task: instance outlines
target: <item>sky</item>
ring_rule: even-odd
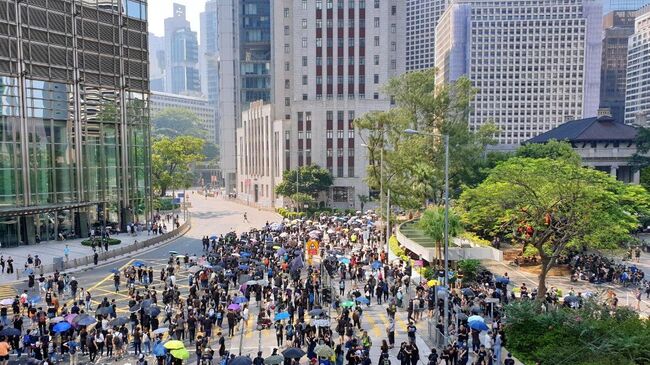
[[[190,22],[192,30],[200,34],[200,14],[204,9],[205,0],[148,0],[149,24],[149,32],[151,32],[158,36],[164,36],[164,19],[172,16],[173,3],[178,3],[186,6],[187,18]]]

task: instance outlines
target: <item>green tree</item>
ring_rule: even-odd
[[[305,193],[294,193],[289,197],[293,202],[295,206],[297,211],[301,211],[302,208],[305,204],[310,205],[314,203],[315,201],[314,197],[312,195]]]
[[[615,247],[628,240],[630,232],[639,227],[638,216],[649,208],[647,193],[642,187],[625,185],[607,174],[596,170],[583,168],[567,160],[537,159],[516,157],[503,162],[493,169],[486,180],[475,188],[466,190],[461,196],[460,205],[464,210],[463,221],[472,230],[489,239],[497,235],[507,235],[518,241],[535,248],[541,260],[541,271],[539,275],[538,298],[544,299],[546,291],[546,275],[555,264],[558,257],[569,245],[595,247]]]
[[[436,243],[436,255],[437,263],[440,267],[442,256],[442,243],[444,239],[444,223],[445,207],[431,207],[424,211],[418,223],[419,228],[430,238]],[[448,231],[450,240],[462,231],[462,226],[459,216],[455,214],[454,210],[450,209],[448,219]]]
[[[313,196],[321,192],[328,190],[333,183],[333,178],[329,171],[316,165],[301,166],[298,170],[284,170],[282,182],[276,186],[275,190],[276,194],[287,197],[290,197],[297,193],[304,193]]]
[[[384,90],[395,99],[397,105],[389,111],[367,113],[354,122],[362,132],[361,137],[369,149],[368,183],[373,189],[378,189],[382,174],[384,179],[384,191],[391,190],[391,200],[403,208],[420,208],[427,198],[441,204],[444,188],[444,152],[442,139],[424,135],[407,135],[404,129],[415,129],[425,133],[439,135],[446,134],[450,135],[450,187],[452,196],[457,196],[463,185],[475,186],[486,175],[481,171],[485,164],[485,147],[495,142],[492,137],[496,130],[493,125],[488,125],[475,132],[470,131],[467,124],[471,101],[476,93],[467,78],[462,78],[452,84],[436,89],[435,82],[435,69],[408,73],[389,80]],[[381,167],[383,149],[383,175]]]
[[[152,136],[159,137],[165,136],[170,138],[174,138],[180,136],[192,136],[204,139],[208,139],[208,134],[201,124],[200,118],[193,112],[188,109],[182,108],[167,108],[152,116]]]
[[[180,136],[175,138],[162,137],[154,141],[152,148],[152,181],[155,191],[164,197],[169,189],[180,188],[186,188],[192,185],[193,176],[191,173],[191,165],[202,160],[206,157],[202,154],[204,142],[201,138],[190,136]]]
[[[356,197],[359,199],[360,203],[360,210],[363,211],[364,211],[365,204],[367,204],[370,200],[370,196],[361,194]]]
[[[577,165],[581,164],[581,156],[571,147],[570,143],[563,141],[551,140],[543,144],[531,143],[520,146],[516,151],[515,156],[531,158],[539,158],[562,159]]]

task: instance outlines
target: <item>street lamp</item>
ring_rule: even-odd
[[[445,203],[444,216],[444,270],[445,274],[444,279],[444,287],[449,288],[448,261],[449,221],[449,134],[443,135],[445,152],[445,164],[444,173],[445,177],[444,196]],[[448,320],[449,316],[448,299],[449,295],[444,295],[444,331],[445,341],[448,342]],[[430,136],[435,139],[438,135],[431,133],[423,132],[412,129],[407,129],[403,131],[408,134],[416,134]]]
[[[384,173],[383,165],[384,153],[383,138],[382,140],[382,144],[380,152],[380,206],[379,213],[381,214],[384,206],[383,199],[383,171]],[[361,144],[361,146],[370,149],[370,146],[366,144]],[[383,247],[383,235],[380,235],[380,241]],[[388,247],[388,244],[386,244],[386,254],[387,256],[389,251]],[[389,237],[387,235],[386,240],[387,243],[389,238]]]

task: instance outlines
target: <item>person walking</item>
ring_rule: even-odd
[[[2,337],[0,340],[0,360],[2,365],[7,365],[9,360],[9,353],[12,349],[10,344],[7,341],[6,337]]]
[[[395,340],[395,322],[393,318],[390,318],[389,321],[388,325],[386,326],[386,330],[388,339],[389,349],[390,349],[394,348]]]

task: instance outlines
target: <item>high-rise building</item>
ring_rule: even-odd
[[[165,88],[165,64],[166,60],[165,45],[165,38],[157,36],[152,33],[149,33],[149,62],[150,84],[150,91],[164,92]]]
[[[603,13],[606,14],[613,11],[622,10],[636,10],[640,9],[644,5],[650,4],[650,0],[602,0],[603,4]]]
[[[438,20],[445,10],[451,0],[406,0],[406,71],[427,69],[435,66],[435,30]]]
[[[475,130],[487,123],[493,123],[501,130],[496,137],[500,145],[515,145],[553,128],[565,121],[598,115],[602,42],[602,6],[598,1],[586,0],[458,0],[448,7],[437,25],[436,66],[440,69],[436,84],[453,81],[464,75],[468,76],[478,93],[472,102],[469,118],[469,129]]]
[[[200,127],[206,131],[210,137],[208,140],[213,143],[218,143],[214,138],[215,134],[214,127],[215,129],[215,105],[207,99],[203,97],[196,97],[156,92],[152,91],[150,97],[150,104],[151,116],[154,117],[158,113],[168,108],[185,109],[194,113],[199,119]]]
[[[222,172],[227,193],[236,193],[236,130],[241,124],[241,114],[253,101],[262,100],[268,102],[272,99],[270,67],[271,59],[271,41],[270,0],[217,0],[217,7],[219,91],[219,125]]]
[[[165,92],[177,94],[201,96],[201,86],[199,73],[198,50],[198,43],[197,34],[191,30],[190,23],[186,18],[186,6],[174,3],[173,6],[173,16],[164,20],[165,40]]]
[[[9,246],[55,240],[59,237],[88,237],[90,229],[102,227],[125,228],[128,223],[144,223],[151,218],[150,149],[149,139],[147,1],[126,0],[78,1],[74,12],[70,2],[63,0],[38,0],[24,1],[10,0],[0,2],[0,240],[3,246]]]
[[[625,122],[646,126],[650,120],[650,6],[646,6],[639,10],[636,14],[634,34],[630,36],[628,42],[626,95],[625,108]]]
[[[334,177],[334,183],[327,195],[329,206],[344,208],[359,206],[358,195],[368,195],[368,186],[364,181],[367,165],[366,149],[361,146],[362,141],[353,121],[368,112],[386,110],[391,107],[390,97],[382,92],[381,86],[390,78],[405,72],[405,28],[406,10],[404,2],[383,0],[361,1],[325,0],[321,1],[293,0],[273,1],[273,95],[275,119],[286,121],[287,128],[282,137],[284,170],[307,165],[318,165],[329,170]]]
[[[627,51],[628,39],[634,32],[634,11],[614,11],[604,16],[603,21],[603,29],[604,27],[601,72],[600,95],[600,108],[608,111],[615,120],[623,123],[625,110],[625,94],[627,59]]]
[[[216,113],[219,98],[219,72],[218,67],[217,6],[217,0],[209,0],[205,5],[204,12],[201,13],[200,18],[201,40],[199,44],[200,61],[202,89],[203,93],[213,105],[216,114],[214,118],[215,125],[213,129],[215,132],[214,137],[217,142],[219,138],[218,113]]]

